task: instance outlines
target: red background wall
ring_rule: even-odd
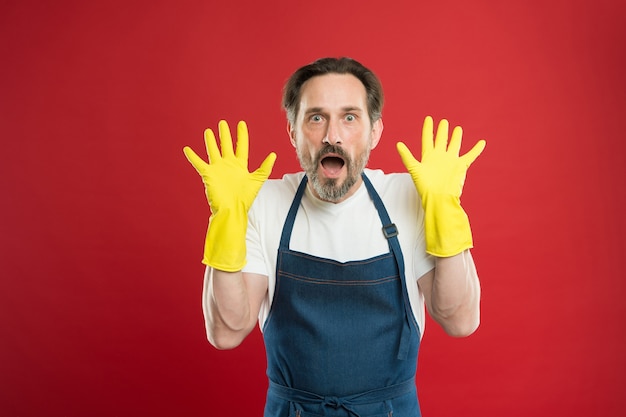
[[[625,2],[604,0],[540,1],[331,1],[305,2],[179,1],[63,1],[3,1],[0,5],[0,208],[0,416],[154,416],[261,415],[266,387],[264,351],[258,330],[237,351],[217,352],[205,340],[200,298],[203,267],[200,260],[208,212],[201,182],[182,154],[184,144],[202,150],[202,131],[224,117],[232,123],[245,118],[251,130],[251,166],[256,167],[271,149],[280,155],[272,177],[298,169],[279,103],[282,84],[294,68],[326,54],[354,56],[379,73],[386,90],[385,133],[369,165],[391,171],[404,170],[394,148],[396,140],[407,140],[418,153],[422,119],[427,113],[465,127],[465,151],[478,139],[486,138],[488,147],[470,171],[462,200],[475,229],[475,256],[483,284],[483,322],[477,333],[468,339],[451,339],[429,321],[420,357],[417,383],[425,416],[618,416],[625,405],[625,319],[624,214],[626,70]]]

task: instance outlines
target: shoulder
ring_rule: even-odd
[[[303,171],[296,173],[292,173],[283,175],[283,177],[279,179],[268,179],[263,185],[258,195],[265,195],[267,196],[272,195],[291,194],[293,195],[296,191],[304,175]]]
[[[291,202],[304,175],[303,171],[297,173],[285,174],[281,179],[270,179],[265,182],[261,188],[253,204],[253,208],[258,209],[262,207],[266,207],[277,208],[284,202],[290,203]]]
[[[401,222],[405,220],[411,222],[415,220],[420,221],[421,203],[414,183],[409,173],[391,173],[387,174],[380,170],[368,170],[364,172],[383,201],[391,217],[397,221]]]
[[[374,187],[381,196],[388,194],[392,195],[398,193],[411,193],[416,192],[415,186],[409,173],[386,173],[379,169],[375,170],[369,169],[365,169],[365,174],[371,182]]]

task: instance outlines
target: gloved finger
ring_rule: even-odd
[[[260,166],[255,172],[254,170],[254,175],[261,178],[266,179],[270,176],[273,167],[277,156],[274,152],[271,152],[265,159]]]
[[[474,146],[471,150],[461,157],[461,159],[464,163],[466,167],[469,167],[478,157],[483,151],[486,145],[486,140],[479,140]]]
[[[186,146],[182,149],[187,159],[194,168],[200,173],[203,168],[207,165],[205,161],[200,158],[190,147]]]
[[[439,123],[435,137],[434,146],[436,150],[440,150],[445,151],[447,146],[449,131],[449,123],[446,119],[442,119]]]
[[[222,153],[222,158],[229,158],[234,157],[233,145],[232,138],[229,127],[228,123],[224,120],[220,120],[218,124],[220,141],[220,146]]]
[[[415,166],[420,163],[415,159],[413,155],[406,145],[402,142],[398,142],[396,145],[397,150],[405,167],[410,170]]]
[[[463,129],[459,126],[456,126],[453,130],[451,138],[448,147],[448,151],[456,156],[459,156],[461,146]]]
[[[426,116],[423,124],[422,135],[422,161],[424,156],[433,149],[433,120],[431,116]]]
[[[242,165],[247,167],[248,162],[249,142],[249,138],[247,126],[245,121],[240,121],[237,126],[237,141],[235,153],[236,157]]]
[[[221,157],[219,149],[217,145],[215,136],[212,129],[205,129],[204,134],[204,138],[207,154],[209,158],[209,162],[212,163],[220,159]]]

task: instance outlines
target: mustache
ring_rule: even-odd
[[[350,157],[341,146],[333,145],[327,145],[319,151],[316,157],[316,166],[327,154],[334,154],[340,156],[346,162],[350,162]]]

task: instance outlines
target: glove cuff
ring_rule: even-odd
[[[235,272],[240,270],[246,265],[246,242],[247,220],[247,212],[244,208],[238,209],[221,210],[211,215],[205,241],[204,252],[202,263],[219,270],[230,272]]]
[[[473,240],[469,220],[467,215],[461,206],[459,198],[451,195],[428,195],[422,197],[422,203],[424,210],[424,224],[426,244],[426,252],[434,256],[441,257],[448,257],[453,256],[473,247]]]

